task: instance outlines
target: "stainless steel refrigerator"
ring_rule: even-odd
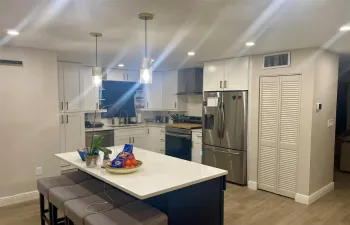
[[[246,185],[247,179],[246,171],[247,157],[247,103],[248,91],[222,91],[220,92],[205,92],[203,102],[203,164],[227,170],[228,172],[227,181],[244,185]]]

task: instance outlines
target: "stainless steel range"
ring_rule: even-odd
[[[201,117],[193,117],[185,116],[182,123],[176,123],[167,125],[166,130],[166,144],[165,155],[171,156],[182,159],[192,161],[192,133],[191,129],[202,128],[202,122]]]

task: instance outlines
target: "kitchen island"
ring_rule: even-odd
[[[134,154],[137,159],[143,162],[142,167],[135,173],[122,175],[110,174],[99,166],[94,168],[87,168],[84,162],[80,158],[78,152],[72,152],[56,154],[57,157],[85,172],[159,209],[168,215],[169,225],[185,225],[189,224],[208,225],[223,225],[223,210],[225,183],[225,178],[227,171],[184,160],[179,159],[156,153],[138,148],[134,148]],[[113,152],[111,157],[114,158],[123,148],[123,146],[116,146],[108,148]]]

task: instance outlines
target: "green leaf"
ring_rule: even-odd
[[[105,154],[112,154],[112,151],[111,150],[104,147],[100,147],[100,150]]]
[[[93,139],[92,150],[96,150],[96,149],[98,150],[99,149],[103,139],[103,136],[98,135],[94,135]]]

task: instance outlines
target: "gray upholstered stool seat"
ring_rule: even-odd
[[[84,172],[80,171],[75,171],[77,172],[72,172],[64,175],[52,177],[44,178],[37,180],[37,188],[39,192],[47,198],[49,197],[49,190],[52,188],[63,186],[68,186],[80,183],[86,180],[92,179],[92,176],[91,176]]]
[[[90,215],[85,218],[85,225],[168,225],[168,220],[167,215],[155,208],[141,201],[135,201],[120,208],[114,209],[115,210],[108,211],[102,214],[94,214]]]
[[[70,220],[74,222],[74,225],[84,225],[84,218],[89,215],[96,213],[102,212],[102,213],[113,209],[121,207],[136,200],[132,196],[128,195],[123,192],[116,189],[109,189],[105,191],[107,192],[102,192],[95,195],[92,195],[81,198],[70,200],[64,203],[65,214]]]
[[[97,193],[102,192],[106,189],[110,189],[113,187],[101,181],[96,179],[91,179],[93,180],[88,180],[83,182],[79,184],[68,186],[52,188],[49,192],[49,197],[50,203],[57,207],[59,209],[63,209],[64,205],[64,201],[65,202],[69,200],[85,197]]]

